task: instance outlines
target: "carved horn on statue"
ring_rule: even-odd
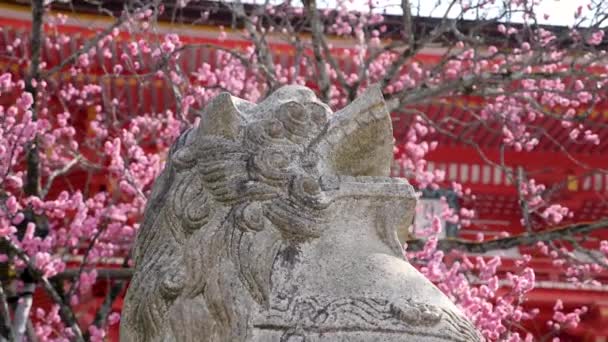
[[[331,172],[339,175],[362,176],[381,176],[385,177],[390,175],[390,169],[393,158],[393,135],[391,118],[387,108],[379,85],[372,85],[362,94],[349,105],[337,112],[328,123],[328,127],[324,136],[318,139],[313,149],[324,160],[320,173]]]
[[[198,136],[212,135],[219,136],[231,140],[236,140],[239,134],[239,128],[242,122],[244,121],[238,108],[237,107],[236,99],[228,93],[224,92],[215,97],[204,109],[201,115],[201,122],[198,129]]]

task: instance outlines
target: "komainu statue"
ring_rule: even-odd
[[[412,187],[404,180],[389,177],[393,151],[392,123],[380,90],[373,86],[346,108],[334,113],[306,87],[285,86],[257,105],[223,93],[217,96],[203,111],[200,125],[182,134],[172,147],[165,169],[156,181],[135,246],[134,257],[136,268],[126,297],[121,326],[121,341],[216,342],[457,341],[472,342],[482,340],[475,329],[440,291],[405,261],[396,231],[411,224],[416,199]]]

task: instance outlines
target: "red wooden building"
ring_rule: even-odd
[[[439,137],[439,148],[428,155],[432,167],[446,171],[448,181],[458,181],[478,196],[474,206],[478,214],[472,225],[459,231],[459,237],[473,239],[481,231],[489,239],[504,231],[514,234],[522,233],[517,191],[503,170],[487,165],[474,149],[446,138]],[[597,275],[604,285],[577,287],[570,284],[548,259],[536,255],[532,261],[538,280],[537,286],[528,298],[526,306],[531,308],[538,307],[541,311],[537,327],[532,321],[530,328],[540,334],[547,328],[543,324],[549,319],[556,299],[561,298],[567,308],[586,306],[591,310],[583,317],[581,325],[562,334],[562,341],[588,341],[599,342],[608,340],[608,276],[604,274]],[[608,175],[588,173],[577,164],[564,157],[564,153],[548,143],[542,143],[532,152],[506,152],[505,159],[511,161],[513,170],[522,165],[538,171],[535,176],[538,182],[550,184],[561,181],[567,176],[568,180],[559,195],[559,201],[574,210],[576,221],[590,221],[608,216],[608,203],[602,195],[608,193]],[[56,82],[99,83],[109,95],[125,99],[131,108],[137,108],[142,113],[153,111],[158,112],[172,107],[174,100],[166,83],[157,79],[144,85],[131,76],[104,78],[100,64],[88,74],[73,75],[65,71],[55,75]],[[27,44],[30,28],[30,10],[28,6],[3,3],[0,7],[0,72],[8,71],[23,74],[28,50]],[[107,27],[111,22],[106,18],[88,12],[84,7],[78,14],[70,13],[68,21],[49,34],[69,34],[73,39],[58,51],[44,47],[43,59],[50,66],[56,65],[69,55],[99,28]],[[228,31],[228,38],[218,41],[218,26],[189,25],[185,28],[162,23],[159,30],[168,32],[174,30],[187,42],[220,44],[229,48],[240,48],[249,44],[239,38],[238,31]],[[481,106],[483,99],[463,98],[439,105],[435,104],[421,108],[430,118],[439,118],[448,114],[458,119],[467,120],[468,110]],[[592,167],[608,168],[608,161],[603,155],[608,152],[608,136],[601,136],[600,146],[566,144],[569,153],[578,160]],[[192,73],[202,62],[215,63],[215,52],[206,47],[185,50],[181,69]],[[497,135],[477,136],[486,156],[499,160],[501,139]],[[81,318],[88,321],[103,299],[102,290],[97,298],[96,293],[80,307]],[[529,248],[514,248],[503,253],[505,260],[501,272],[508,272]],[[428,48],[416,57],[422,63],[435,63],[443,52],[440,48]],[[395,138],[401,142],[410,123],[402,116],[394,114]],[[288,46],[276,45],[277,62],[287,67],[294,62]],[[558,139],[565,139],[555,120],[548,120],[538,123]],[[608,103],[596,109],[591,115],[593,120],[608,123]],[[93,111],[82,110],[78,123],[86,133]],[[336,39],[333,43],[336,48],[348,49],[353,42]],[[13,44],[17,37],[23,42],[8,55],[7,47]],[[353,62],[341,58],[342,68],[354,68]],[[396,177],[403,174],[397,165],[394,170]],[[608,232],[594,233],[606,240]],[[114,305],[118,310],[122,304],[120,298]],[[96,179],[101,187],[106,179]],[[117,340],[116,331],[111,331],[112,338]],[[121,49],[120,44],[116,43],[115,49]],[[4,103],[11,99],[0,98]]]

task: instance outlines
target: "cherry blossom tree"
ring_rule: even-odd
[[[91,3],[32,0],[29,40],[18,38],[4,42],[0,55],[23,70],[0,72],[0,113],[0,228],[2,259],[8,270],[0,288],[1,340],[60,341],[102,341],[121,316],[111,308],[128,283],[131,265],[129,251],[154,180],[162,168],[168,149],[183,130],[198,123],[198,112],[215,96],[223,91],[256,102],[284,84],[302,84],[313,88],[322,100],[339,110],[370,85],[380,83],[391,112],[409,126],[404,139],[396,142],[395,161],[419,191],[449,188],[463,205],[458,211],[447,206],[423,230],[407,232],[404,256],[456,302],[489,341],[533,341],[524,324],[539,312],[523,306],[536,281],[530,255],[523,255],[514,273],[498,274],[501,258],[487,253],[525,245],[548,257],[576,284],[596,283],[595,275],[608,266],[608,242],[593,237],[608,223],[606,219],[581,223],[557,195],[570,180],[567,175],[552,184],[540,184],[524,164],[515,170],[505,155],[511,151],[528,153],[543,145],[590,174],[606,174],[607,170],[577,159],[574,149],[600,145],[608,127],[592,114],[604,100],[608,77],[604,34],[608,10],[604,1],[592,1],[576,9],[569,28],[539,25],[548,16],[538,11],[541,1],[443,0],[430,7],[433,18],[420,18],[421,4],[406,0],[393,4],[344,0],[329,4],[313,1],[247,4],[238,2],[164,1]],[[475,194],[461,184],[447,181],[445,171],[429,168],[427,155],[449,140],[474,150],[485,163],[503,171],[517,192],[522,234],[470,239],[442,236],[442,220],[458,228],[469,226],[476,216]],[[107,26],[91,29],[86,39],[78,40],[62,31],[70,16],[52,9],[94,11],[112,20]],[[135,81],[143,93],[160,84],[170,91],[168,108],[158,111],[130,101],[126,91],[115,86],[119,80]],[[194,41],[176,27],[165,29],[160,22],[189,25],[216,24],[218,18],[229,18],[233,28],[220,30],[213,43]],[[544,340],[556,340],[563,329],[576,326],[588,308],[566,309],[558,299]],[[105,299],[92,320],[78,317],[75,308],[89,297],[93,286],[101,279],[110,279]],[[464,97],[483,99],[476,108],[463,108],[465,116],[430,116],[424,109],[431,105],[449,103]],[[209,49],[214,63],[205,60],[193,66],[187,54],[198,49]],[[42,289],[53,305],[45,308],[32,300],[34,289]],[[434,62],[421,62],[417,57],[431,46],[441,51]],[[488,154],[481,136],[492,136],[497,142],[498,157]],[[43,51],[59,51],[71,43],[76,48],[60,60]],[[225,40],[241,40],[240,48],[226,48]],[[119,260],[119,268],[106,268],[109,259]],[[548,131],[547,123],[561,128],[557,134]],[[289,55],[290,63],[280,62],[283,55]]]

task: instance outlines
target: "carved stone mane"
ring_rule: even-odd
[[[415,200],[412,188],[405,180],[389,178],[393,144],[391,119],[378,88],[372,87],[349,106],[335,114],[306,87],[285,86],[257,105],[223,94],[216,97],[204,110],[200,126],[183,133],[173,146],[165,169],[156,181],[135,246],[134,254],[136,270],[126,297],[121,326],[121,341],[208,341],[278,342],[294,341],[480,341],[474,328],[448,299],[401,257],[402,251],[395,230],[406,228],[411,222]]]

